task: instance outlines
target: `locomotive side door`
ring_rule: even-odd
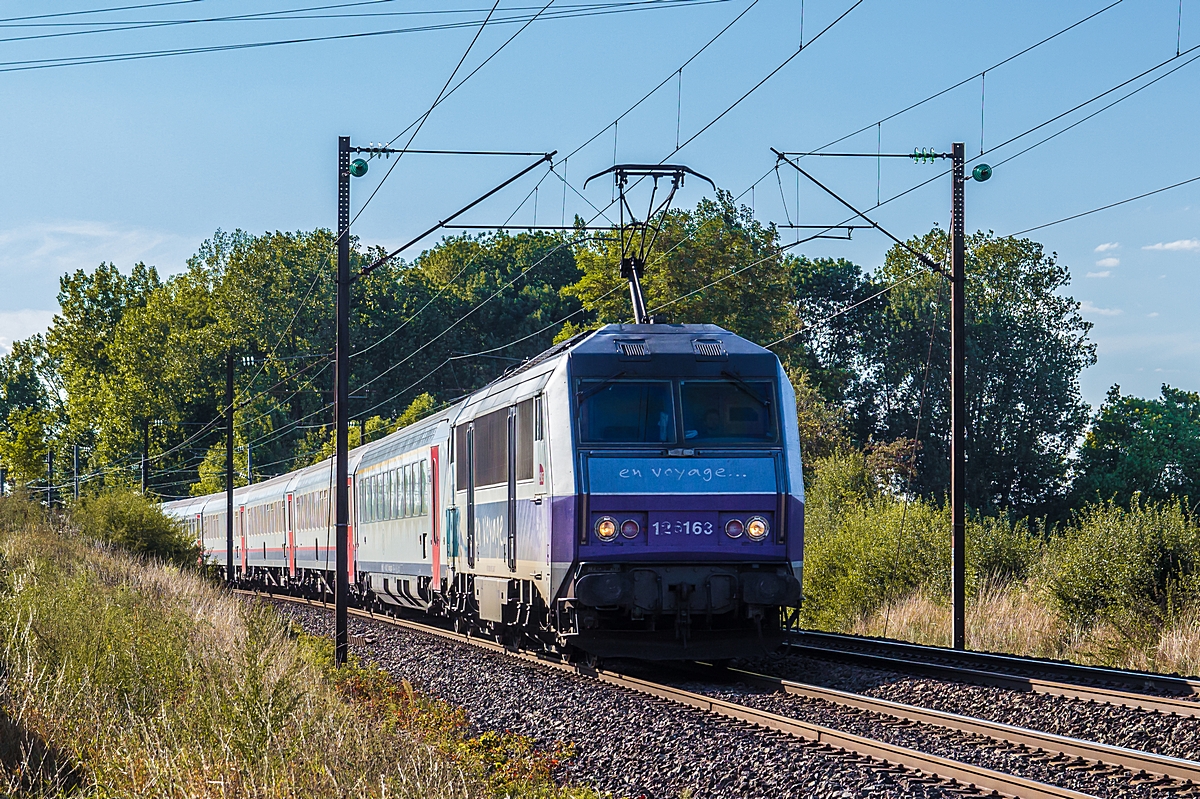
[[[516,521],[517,509],[516,484],[517,480],[516,452],[517,448],[517,411],[516,406],[510,406],[507,417],[508,433],[507,437],[508,441],[507,464],[508,468],[507,491],[507,528],[506,547],[507,563],[509,570],[515,572],[517,565],[517,525]]]
[[[467,483],[466,490],[466,526],[468,567],[474,568],[476,557],[475,514],[475,487],[474,424],[472,420],[467,426],[465,459]]]

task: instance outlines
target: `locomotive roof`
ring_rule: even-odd
[[[670,373],[682,376],[715,376],[726,370],[742,376],[775,377],[779,362],[773,352],[718,326],[709,324],[609,324],[574,346],[570,354],[573,372],[577,375],[585,373],[610,377],[620,371],[632,376],[662,374],[663,361],[670,361]]]

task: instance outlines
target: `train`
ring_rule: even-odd
[[[566,656],[652,660],[734,658],[776,647],[800,602],[804,544],[804,487],[794,391],[776,355],[714,324],[613,324],[577,335],[514,367],[481,389],[417,422],[349,452],[348,575],[354,600],[367,608],[434,615],[455,629]],[[335,579],[334,472],[332,459],[234,490],[233,559],[237,583],[282,592],[332,595]],[[209,565],[227,564],[226,495],[222,493],[164,503],[164,510],[188,529]]]

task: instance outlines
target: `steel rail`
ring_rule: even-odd
[[[1151,690],[1196,683],[1182,678],[1094,668],[1048,661],[952,650],[901,643],[893,647],[892,642],[804,632],[799,634],[802,638],[785,641],[785,646],[795,652],[822,659],[838,660],[890,671],[898,671],[1025,692],[1032,692],[1191,717],[1200,717],[1200,702],[1174,697],[1156,695],[990,670],[976,666],[1006,666],[1035,671],[1053,666],[1058,674],[1073,675],[1078,679],[1107,680],[1128,685],[1134,677],[1145,678],[1146,687]],[[915,660],[911,657],[937,657],[960,662],[960,664]],[[846,646],[861,646],[851,650]],[[966,667],[962,662],[975,664]]]
[[[792,639],[818,646],[851,647],[873,647],[891,652],[902,652],[923,657],[943,657],[993,668],[1000,667],[1040,671],[1054,674],[1067,679],[1105,681],[1122,684],[1131,689],[1153,690],[1182,695],[1200,695],[1200,680],[1174,675],[1104,667],[1090,666],[1064,661],[997,653],[956,650],[940,647],[886,639],[813,631],[793,631],[790,635]]]
[[[1132,775],[1152,774],[1185,783],[1200,784],[1200,762],[1193,761],[1085,740],[877,698],[808,684],[734,668],[723,670],[729,675],[751,684],[756,684],[795,695],[892,717],[902,721],[912,721],[957,732],[983,736],[1001,742],[1067,756],[1129,771]]]
[[[822,748],[840,749],[850,754],[877,760],[884,767],[898,766],[928,778],[950,783],[950,787],[992,792],[1016,799],[1096,799],[1090,795],[930,754],[799,720],[608,670],[595,669],[544,658],[528,652],[516,651],[498,643],[421,623],[350,607],[350,615],[461,643],[469,644],[525,661],[590,678],[618,687],[696,709],[715,715],[783,733],[809,742]],[[263,597],[328,609],[329,603],[299,597],[236,589],[234,593],[255,597]]]

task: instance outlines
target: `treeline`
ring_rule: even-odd
[[[10,484],[42,488],[69,473],[73,445],[79,445],[88,486],[137,483],[143,449],[148,453],[150,491],[167,498],[223,488],[222,409],[227,356],[235,359],[237,472],[244,483],[249,459],[255,480],[289,471],[329,452],[333,376],[333,236],[322,231],[261,234],[217,232],[188,262],[186,270],[166,278],[142,263],[123,273],[110,263],[60,279],[60,310],[47,334],[19,342],[0,362],[0,460]],[[893,493],[939,502],[948,484],[949,382],[949,296],[945,280],[896,247],[874,271],[841,259],[811,259],[779,251],[780,234],[723,195],[670,215],[645,273],[647,307],[663,322],[712,322],[777,351],[798,388],[805,455],[810,462],[849,449],[863,453],[880,485]],[[1161,399],[1127,398],[1115,386],[1095,419],[1080,396],[1078,375],[1096,359],[1078,303],[1065,292],[1070,272],[1034,241],[975,233],[968,242],[968,502],[978,514],[1060,519],[1098,497],[1128,503],[1136,490],[1150,500],[1193,495],[1200,470],[1200,395],[1164,387]],[[354,283],[351,326],[352,443],[382,434],[483,385],[513,365],[578,331],[629,318],[628,293],[618,272],[618,242],[582,228],[567,233],[495,233],[447,238],[411,261],[395,261]],[[937,228],[909,243],[940,260],[946,251],[946,234]],[[354,242],[352,263],[361,268],[382,251]]]

